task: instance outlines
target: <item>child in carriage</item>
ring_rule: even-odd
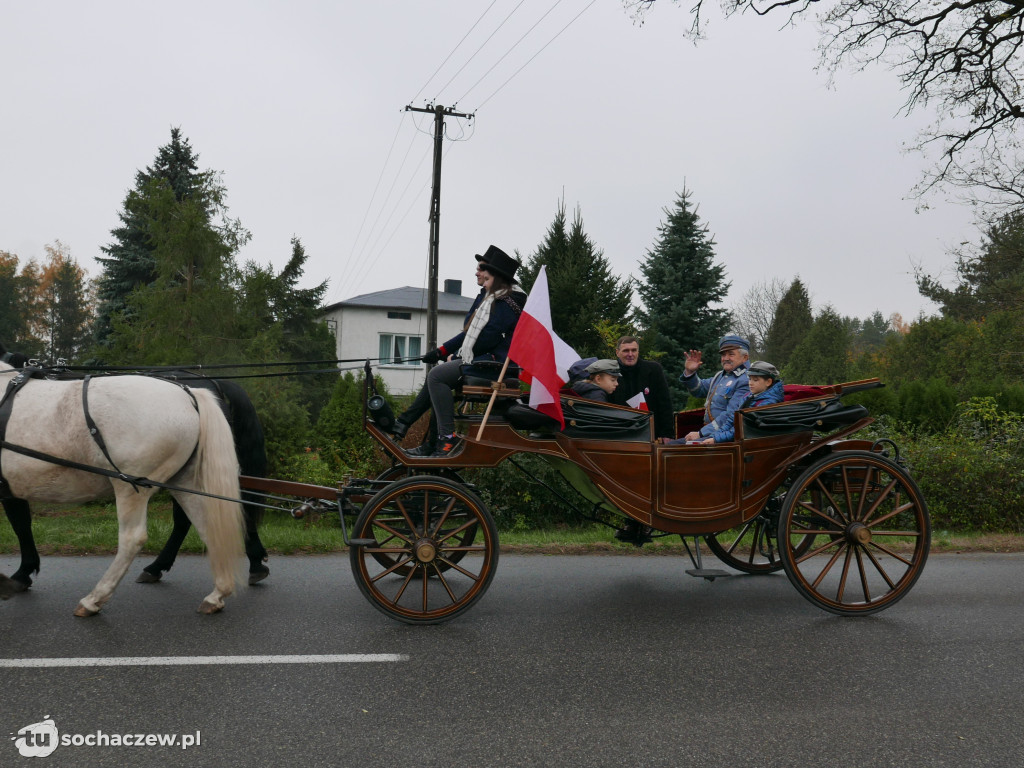
[[[784,397],[784,385],[777,368],[773,365],[765,361],[756,361],[749,366],[747,375],[751,394],[744,400],[740,407],[743,409],[783,402]],[[702,441],[706,444],[728,441],[734,438],[735,431],[734,422],[723,425],[716,438],[712,437]]]
[[[589,363],[583,370],[587,374],[587,378],[573,382],[571,386],[573,393],[581,397],[601,402],[610,402],[610,396],[616,389],[619,383],[620,371],[618,361],[611,359],[600,359]]]

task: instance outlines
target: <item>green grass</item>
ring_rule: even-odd
[[[35,505],[33,512],[33,530],[40,552],[44,555],[108,554],[115,551],[117,543],[117,523],[113,502],[82,505]],[[686,554],[678,536],[664,536],[639,549],[614,539],[610,527],[591,525],[577,528],[563,527],[541,530],[513,530],[499,532],[502,551],[546,553],[595,553]],[[283,512],[267,511],[260,529],[261,539],[272,554],[330,553],[343,551],[345,547],[337,513],[314,514],[298,521]],[[933,532],[932,551],[982,551],[997,552],[1024,551],[1024,537],[1009,534],[959,533],[942,530]],[[155,555],[169,536],[172,525],[169,500],[159,497],[151,503],[148,518],[148,541],[142,552],[146,555]],[[18,552],[17,541],[9,525],[0,522],[0,554],[10,555]],[[203,545],[193,529],[186,538],[182,552],[202,553]]]

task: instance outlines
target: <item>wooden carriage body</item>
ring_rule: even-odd
[[[459,431],[466,436],[464,446],[458,454],[441,459],[409,456],[370,420],[366,426],[396,463],[421,472],[441,466],[450,469],[494,466],[515,453],[532,453],[549,459],[584,497],[668,534],[697,535],[730,529],[756,516],[783,481],[807,457],[822,451],[868,449],[866,441],[839,441],[873,421],[863,410],[849,412],[838,428],[825,432],[805,417],[769,431],[756,427],[750,417],[776,415],[782,423],[798,402],[800,415],[835,404],[843,392],[877,385],[877,379],[816,388],[809,397],[736,413],[736,440],[713,445],[665,444],[655,441],[650,415],[630,408],[568,396],[562,398],[567,429],[533,429],[514,407],[498,407],[485,419],[480,408],[471,406],[490,398],[491,387],[463,387]],[[702,410],[677,413],[677,435],[701,426]],[[612,426],[585,430],[581,422],[596,413]],[[518,390],[498,389],[500,397],[513,404],[518,400]],[[616,416],[621,416],[622,428],[615,426]]]

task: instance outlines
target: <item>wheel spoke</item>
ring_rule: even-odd
[[[792,584],[816,606],[841,615],[862,615],[877,612],[900,600],[919,578],[927,558],[930,538],[930,525],[925,504],[913,480],[900,465],[877,453],[838,450],[811,464],[791,485],[780,514],[777,539],[782,564]],[[913,550],[907,553],[904,542],[910,542]],[[816,540],[825,536],[824,544]]]
[[[862,552],[863,548],[858,546],[854,548],[857,561],[858,570],[860,577],[863,591],[866,602],[871,603],[870,588],[864,566],[862,553]],[[866,554],[866,549],[863,553]],[[883,577],[886,575],[883,572]],[[878,567],[877,563],[874,564]]]
[[[393,618],[410,623],[437,623],[457,616],[479,600],[493,579],[498,556],[497,531],[493,521],[479,497],[457,481],[433,475],[419,475],[397,480],[386,485],[364,504],[353,530],[359,532],[371,532],[393,546],[351,546],[350,557],[354,576],[361,591],[375,607]],[[409,588],[419,579],[418,588]]]
[[[846,548],[846,543],[840,540],[838,543],[839,545],[836,551],[828,561],[812,584],[813,588],[817,588],[826,575],[828,574]],[[827,546],[831,546],[838,542],[832,542]]]
[[[436,533],[440,531],[454,507],[456,503],[456,500],[453,496],[446,505],[445,509],[437,523],[432,530],[432,534],[436,535]]]
[[[412,561],[412,556],[410,555],[403,560],[399,560],[391,567],[372,578],[374,582],[394,572]],[[403,550],[389,550],[393,552],[406,552]]]
[[[411,546],[412,544],[412,539],[404,535],[400,532],[382,521],[381,520],[374,521],[374,526],[384,530],[390,534],[389,540],[397,538]]]
[[[860,522],[867,524],[867,522],[898,483],[898,478],[893,478],[890,482],[874,501],[864,515],[857,518]]]
[[[843,566],[836,594],[836,600],[842,603],[849,572],[852,559],[852,548],[846,546]]]
[[[897,552],[881,545],[875,541],[871,541],[872,546],[889,556],[903,563],[908,566],[912,566],[912,561],[904,557]]]
[[[889,576],[882,564],[875,558],[871,551],[865,548],[864,553],[870,560],[879,574],[884,580],[890,589],[890,590],[895,589],[896,585],[894,581]],[[902,558],[896,557],[909,566],[911,563]]]

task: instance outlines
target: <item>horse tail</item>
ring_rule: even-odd
[[[199,410],[200,432],[196,455],[198,490],[232,499],[238,499],[240,494],[238,475],[238,466],[232,433],[214,394],[207,390],[193,389]],[[244,531],[241,505],[237,502],[206,497],[206,545],[213,575],[218,584],[236,584],[241,576],[241,559],[244,553]]]

